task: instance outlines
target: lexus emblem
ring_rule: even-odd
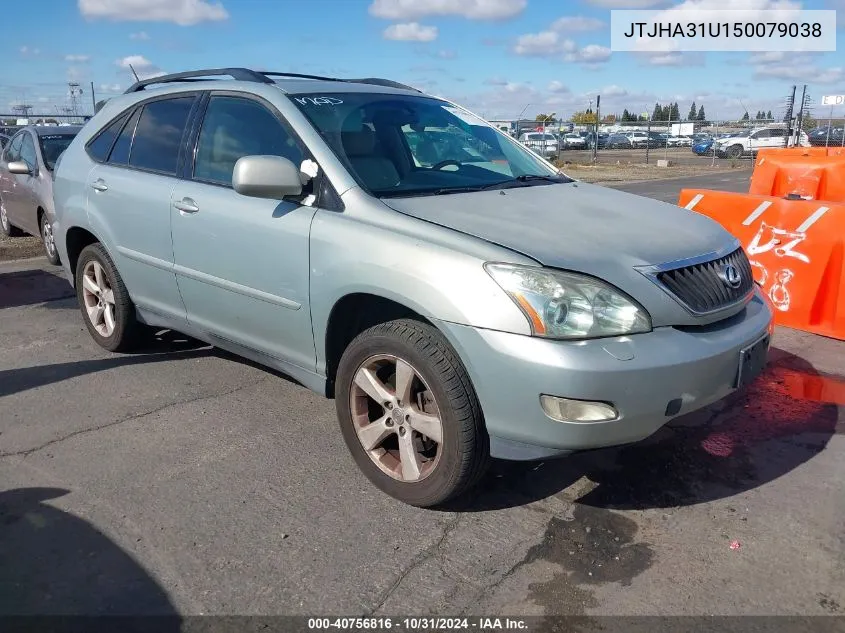
[[[719,276],[725,285],[734,289],[739,288],[742,282],[742,277],[738,269],[734,266],[729,264],[723,267]]]

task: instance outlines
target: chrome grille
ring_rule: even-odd
[[[706,262],[700,263],[658,273],[656,279],[679,300],[692,311],[699,314],[711,313],[730,306],[746,298],[753,288],[753,273],[748,258],[741,247],[726,256]],[[741,277],[740,285],[736,288],[732,288],[721,279],[720,275],[727,265],[732,265],[738,270]]]

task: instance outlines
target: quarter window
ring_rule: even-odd
[[[88,144],[87,149],[90,156],[95,160],[99,162],[105,162],[108,156],[114,142],[118,134],[129,116],[127,112],[108,126]]]
[[[143,108],[135,133],[129,158],[129,166],[173,175],[177,173],[179,150],[194,97],[190,96],[156,101],[148,103]]]
[[[140,110],[138,110],[123,128],[118,136],[109,156],[108,162],[111,164],[124,165],[128,164],[133,135],[140,115]]]
[[[194,179],[227,185],[231,185],[234,166],[240,157],[254,155],[271,155],[287,158],[298,166],[303,159],[303,152],[279,120],[266,108],[253,100],[223,96],[214,96],[210,99],[204,118],[198,141],[194,171]]]

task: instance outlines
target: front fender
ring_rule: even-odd
[[[325,342],[329,318],[336,303],[352,293],[366,293],[394,301],[427,318],[488,329],[530,335],[528,320],[510,298],[484,270],[483,263],[490,260],[534,263],[519,255],[469,236],[388,210],[384,213],[390,224],[374,223],[347,214],[319,210],[312,224],[310,242],[311,277],[310,290],[311,316],[317,352],[317,372],[325,372]]]

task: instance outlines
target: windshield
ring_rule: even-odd
[[[47,168],[52,171],[60,155],[69,146],[75,135],[64,134],[60,135],[41,135],[39,138],[43,160]]]
[[[378,197],[392,197],[454,193],[491,188],[529,186],[571,181],[509,137],[477,117],[444,101],[432,97],[367,93],[333,93],[293,96],[292,101],[304,114],[362,187]]]

